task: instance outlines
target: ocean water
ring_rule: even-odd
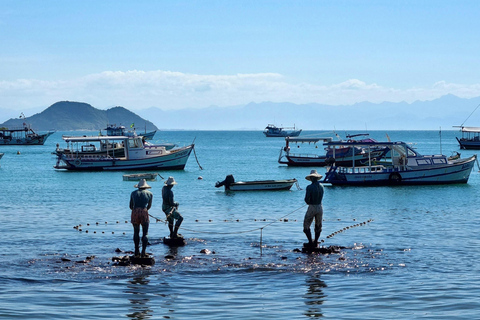
[[[173,176],[178,183],[173,190],[184,219],[181,231],[187,241],[187,246],[171,249],[160,241],[169,233],[166,224],[151,219],[148,251],[156,258],[156,265],[148,267],[115,266],[111,257],[125,255],[115,250],[134,250],[128,204],[135,182],[122,180],[123,172],[66,172],[53,169],[55,143],[63,145],[60,131],[51,136],[44,146],[0,146],[4,156],[0,161],[0,232],[0,318],[13,319],[292,319],[317,318],[344,319],[472,319],[480,317],[480,237],[478,233],[480,225],[480,175],[476,165],[467,184],[439,186],[361,187],[325,187],[322,244],[345,247],[336,255],[308,255],[296,252],[306,240],[302,230],[302,221],[306,208],[302,199],[308,182],[304,178],[312,168],[292,168],[276,163],[284,139],[265,138],[260,131],[160,131],[154,141],[166,141],[186,145],[195,139],[197,162],[193,152],[184,171],[158,171],[163,178]],[[453,131],[372,131],[371,137],[383,141],[387,132],[391,139],[412,142],[419,152],[424,154],[460,152],[466,157],[476,152],[459,150]],[[299,184],[289,191],[228,193],[214,187],[216,181],[224,179],[227,174],[233,174],[237,180],[298,178]],[[161,189],[164,180],[150,182],[154,196],[151,214],[161,219]],[[303,135],[332,133],[303,131]],[[345,231],[325,237],[347,227]]]

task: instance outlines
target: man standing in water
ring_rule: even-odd
[[[323,209],[322,202],[324,191],[324,186],[318,181],[323,177],[315,170],[311,170],[311,172],[307,177],[306,175],[306,179],[312,182],[306,189],[305,201],[308,205],[308,208],[304,218],[303,230],[309,242],[309,247],[318,247],[318,240],[320,236],[322,229]],[[315,238],[312,242],[312,236],[311,232],[310,227],[315,218],[315,225],[314,229],[315,233]]]
[[[141,179],[139,183],[133,187],[137,188],[139,189],[132,192],[130,198],[130,209],[132,210],[131,217],[131,222],[133,226],[134,230],[134,236],[133,238],[135,246],[135,255],[137,258],[140,254],[139,248],[140,240],[139,232],[140,234],[140,226],[141,224],[143,233],[142,240],[142,246],[141,257],[145,257],[146,253],[146,248],[148,244],[149,213],[148,212],[152,205],[153,194],[147,189],[152,188],[147,184],[145,179]]]
[[[162,209],[166,216],[166,220],[168,221],[168,225],[170,232],[170,238],[174,239],[178,237],[178,230],[183,220],[182,215],[177,211],[179,203],[174,201],[174,195],[172,190],[173,186],[177,184],[173,177],[170,176],[165,183],[165,185],[162,190],[162,196],[163,200]],[[176,220],[175,227],[174,224],[174,220]]]

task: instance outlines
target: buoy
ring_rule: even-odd
[[[21,154],[20,151],[17,151],[17,155],[20,155]]]

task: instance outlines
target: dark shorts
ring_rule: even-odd
[[[140,224],[149,223],[149,217],[148,210],[145,208],[135,208],[132,210],[131,217],[131,223],[134,224]]]

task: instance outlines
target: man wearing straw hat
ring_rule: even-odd
[[[173,186],[177,184],[174,178],[170,176],[165,183],[165,185],[162,190],[162,195],[163,201],[162,206],[162,210],[166,215],[166,220],[168,221],[168,225],[170,232],[170,238],[173,239],[178,237],[178,230],[183,220],[182,215],[177,211],[179,203],[174,201],[174,195],[172,190]],[[174,224],[174,220],[176,220],[175,227]]]
[[[139,189],[132,192],[130,198],[130,209],[132,210],[131,217],[131,222],[134,228],[134,236],[133,238],[135,246],[135,257],[140,255],[139,247],[140,241],[140,226],[141,224],[143,233],[142,240],[142,249],[141,256],[145,258],[146,252],[146,248],[148,244],[149,213],[148,212],[152,205],[153,194],[147,189],[151,188],[147,183],[145,179],[141,179],[139,183],[133,187],[137,188]]]
[[[311,181],[311,183],[306,189],[305,201],[308,205],[308,208],[304,218],[303,230],[309,242],[309,246],[313,247],[317,247],[319,238],[322,230],[322,226],[323,212],[322,202],[324,191],[324,186],[318,181],[323,177],[315,170],[311,170],[310,174],[304,178],[307,180]],[[315,218],[315,238],[312,242],[312,236],[311,232],[310,227]]]

